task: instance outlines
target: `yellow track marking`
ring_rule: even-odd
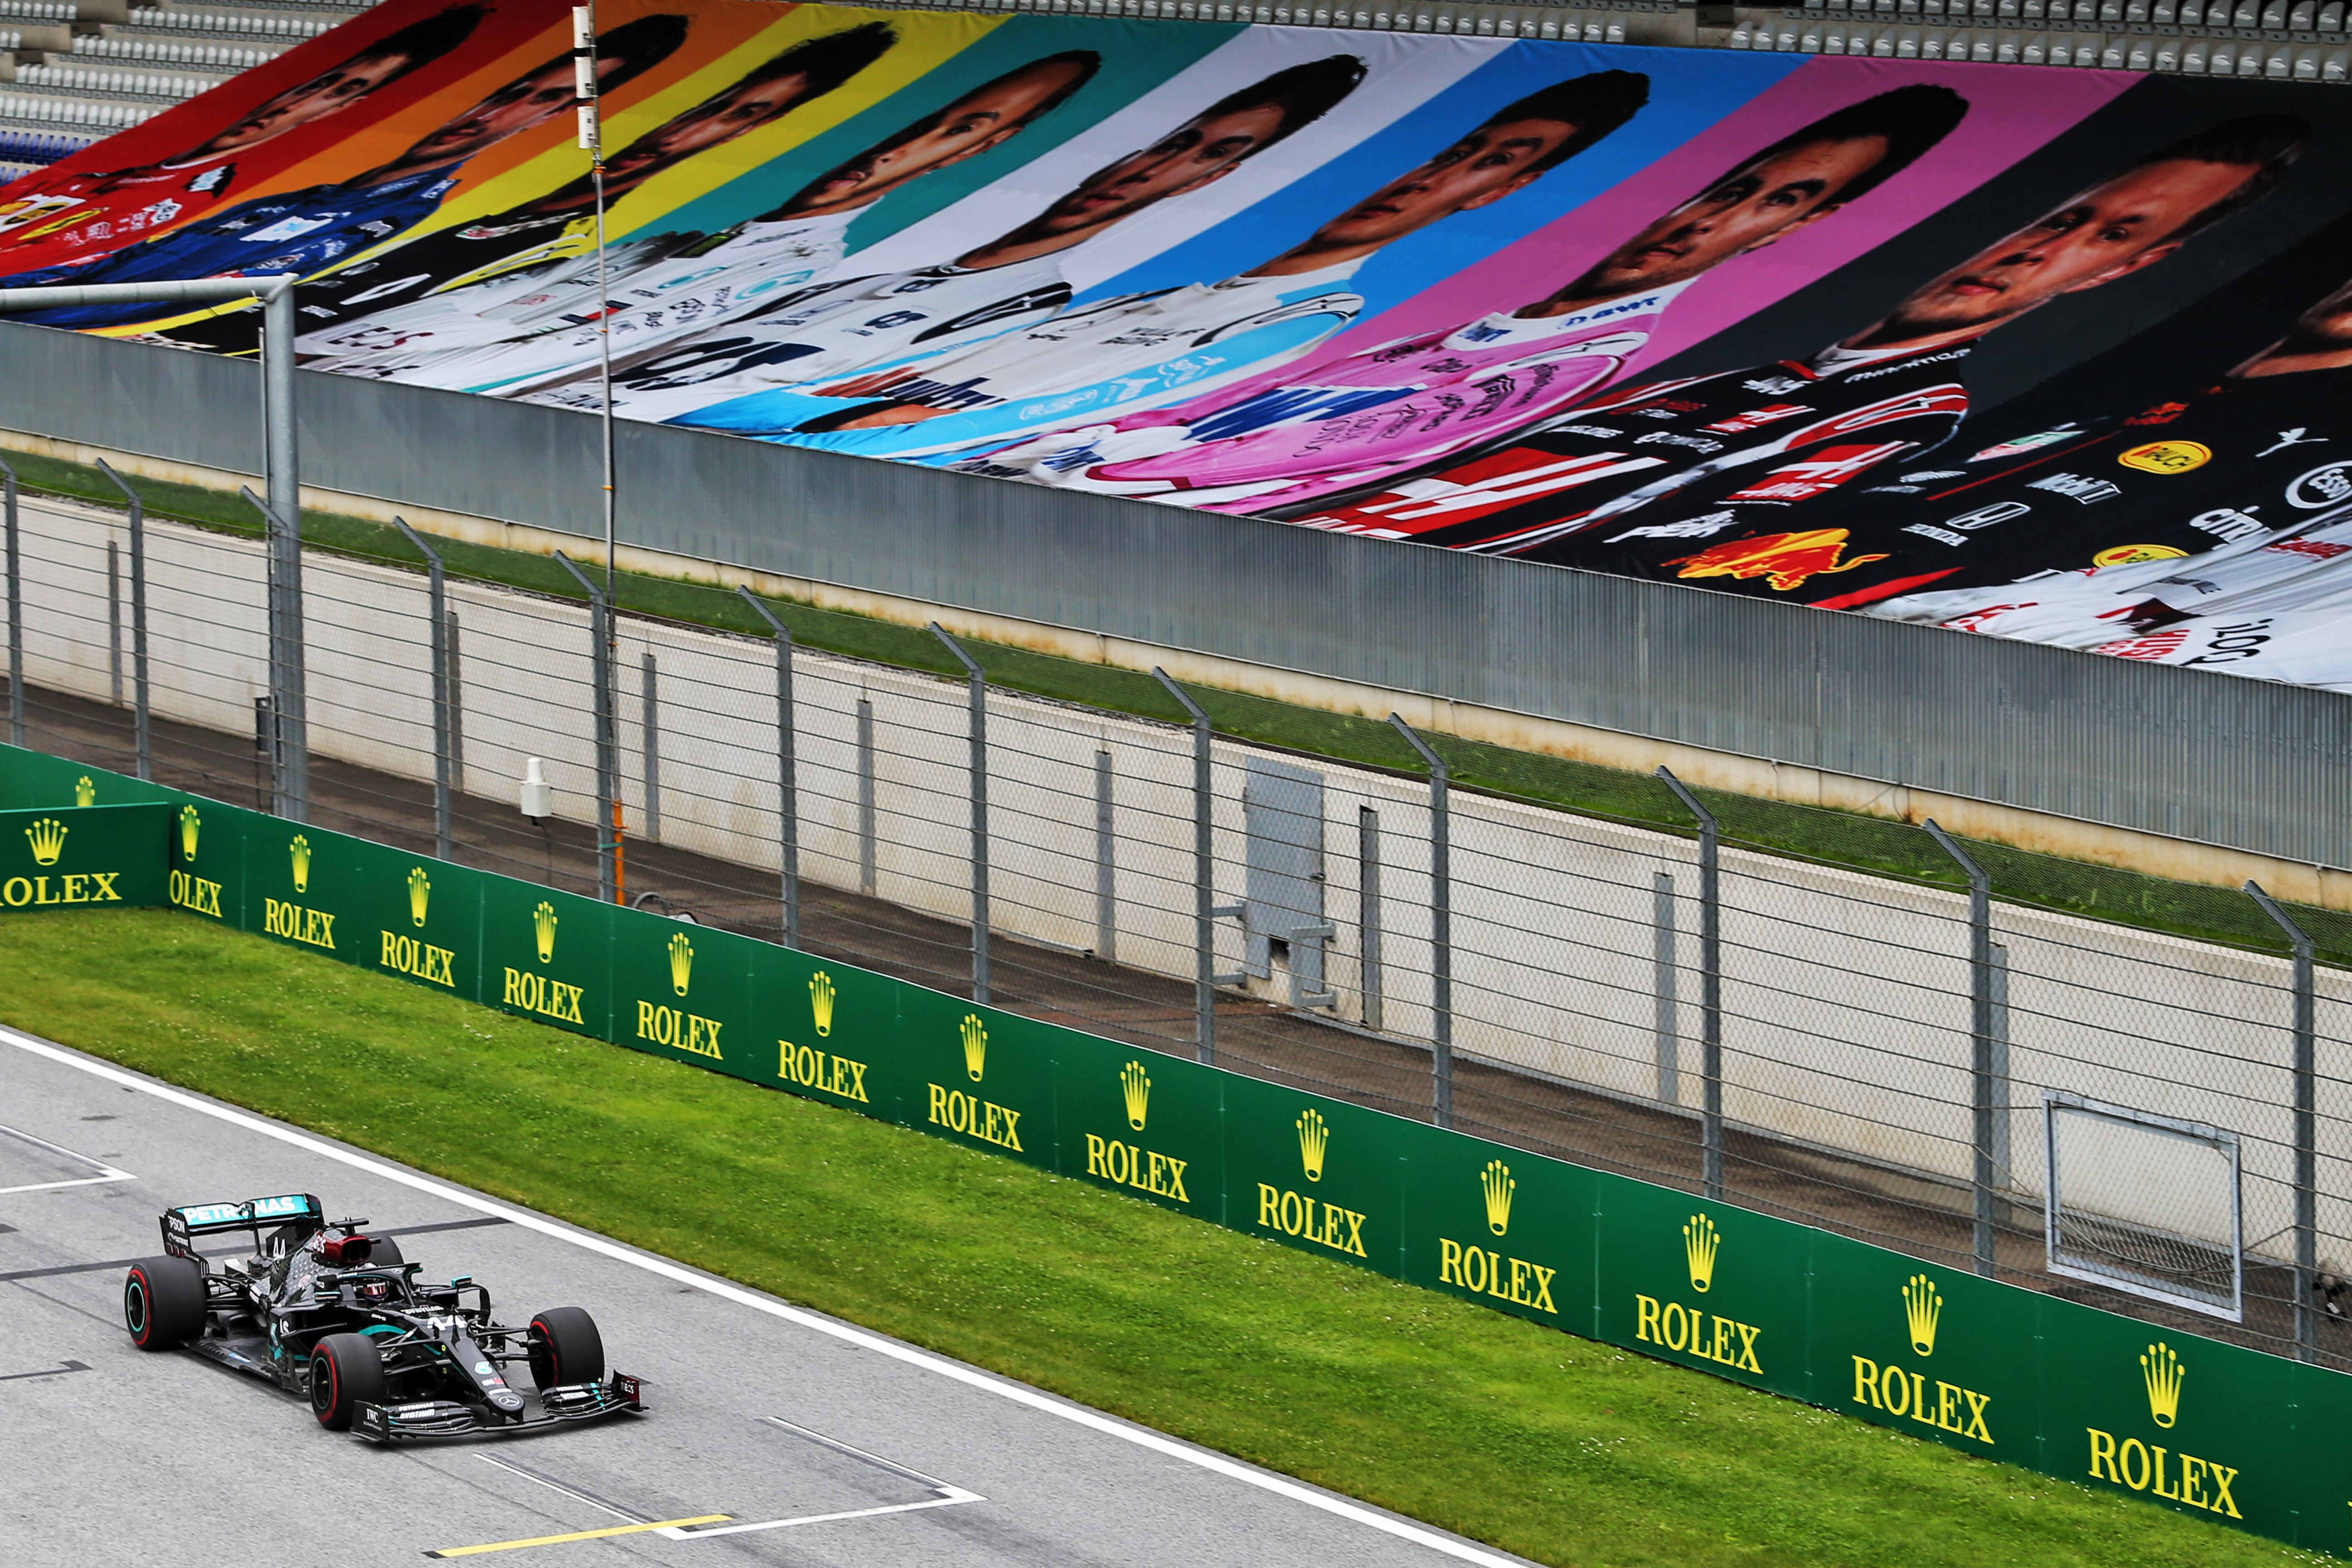
[[[727,1521],[732,1517],[721,1514],[610,1527],[568,1533],[432,1551],[424,1553],[427,1558],[444,1559],[622,1535],[686,1526],[708,1524]]]

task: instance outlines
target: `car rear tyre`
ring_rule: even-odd
[[[206,1294],[200,1266],[185,1259],[168,1256],[142,1260],[130,1267],[125,1281],[123,1300],[124,1324],[136,1347],[148,1352],[173,1349],[203,1333],[206,1306]]]
[[[601,1381],[605,1372],[604,1353],[599,1331],[590,1314],[575,1306],[546,1310],[533,1318],[530,1324],[530,1363],[535,1384],[540,1389]]]
[[[388,1395],[381,1355],[366,1335],[342,1332],[320,1339],[310,1359],[310,1387],[311,1408],[320,1424],[331,1431],[350,1430],[358,1403],[383,1404]]]

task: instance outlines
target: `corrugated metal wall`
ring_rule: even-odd
[[[1034,488],[687,431],[623,424],[619,439],[625,542],[874,591],[1445,698],[2332,865],[2352,864],[2346,811],[2352,697],[1579,573]],[[320,374],[299,378],[306,481],[426,507],[587,533],[597,532],[597,423],[569,412]],[[238,471],[259,468],[258,373],[251,363],[0,323],[0,427]]]

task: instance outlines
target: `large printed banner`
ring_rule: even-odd
[[[1297,1248],[1995,1459],[2163,1504],[2336,1557],[2352,1556],[2352,1377],[1991,1281],[1802,1226],[993,1009],[782,947],[564,894],[1,746],[0,830],[26,823],[42,838],[153,856],[123,887],[168,884],[182,912],[593,1037],[866,1114]]]
[[[2352,689],[2352,648],[2336,609],[2352,575],[2352,99],[2326,86],[1949,62],[1620,47],[1456,36],[694,0],[610,0],[595,62],[605,108],[608,281],[599,282],[593,185],[574,136],[568,8],[558,0],[394,0],[219,89],[0,192],[0,277],[14,284],[298,273],[305,363],[325,370],[592,411],[611,405],[630,418],[2042,640],[2129,657]],[[249,353],[259,314],[116,305],[46,312],[47,323]]]

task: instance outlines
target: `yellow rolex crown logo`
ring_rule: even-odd
[[[1933,1281],[1924,1274],[1912,1278],[1901,1289],[1911,1343],[1915,1352],[1923,1357],[1932,1355],[1943,1302]]]
[[[96,787],[92,779],[87,775],[79,777],[76,783],[76,805],[85,807],[94,805],[96,801]]]
[[[2169,1428],[2175,1425],[2186,1370],[2177,1354],[2170,1351],[2168,1344],[2160,1342],[2149,1347],[2140,1359],[2152,1419],[2159,1427]]]
[[[1487,1163],[1481,1176],[1486,1221],[1491,1232],[1498,1237],[1504,1236],[1507,1230],[1516,1183],[1506,1164],[1498,1160]]]
[[[1328,1125],[1317,1110],[1309,1107],[1297,1121],[1304,1173],[1309,1182],[1319,1182],[1322,1176],[1329,1135]]]
[[[1682,1229],[1692,1289],[1702,1293],[1709,1290],[1721,1238],[1714,1222],[1702,1212],[1692,1216]]]
[[[421,867],[413,867],[407,879],[407,885],[412,922],[420,927],[425,924],[430,889],[430,882],[425,868]]]
[[[293,886],[298,894],[307,892],[311,859],[311,848],[306,836],[298,834],[290,841],[289,851]]]
[[[551,960],[559,918],[550,903],[541,901],[533,912],[533,921],[539,962],[546,963]]]
[[[968,1075],[974,1082],[982,1079],[984,1068],[987,1037],[985,1027],[977,1015],[969,1014],[963,1018],[961,1027],[962,1048]]]
[[[56,865],[60,857],[65,838],[68,831],[67,826],[54,818],[43,817],[25,830],[35,861],[41,866]]]
[[[1121,1070],[1120,1079],[1127,1119],[1132,1130],[1142,1131],[1146,1124],[1150,1081],[1141,1063],[1130,1060]]]
[[[828,1037],[832,1026],[835,994],[835,984],[827,973],[819,970],[812,975],[809,984],[814,1030],[819,1037]]]
[[[684,931],[674,933],[668,943],[668,957],[671,979],[676,994],[685,996],[688,990],[693,955],[692,946]]]
[[[196,857],[200,826],[200,817],[194,805],[184,805],[179,815],[179,825],[182,852],[184,858],[192,861]]]

